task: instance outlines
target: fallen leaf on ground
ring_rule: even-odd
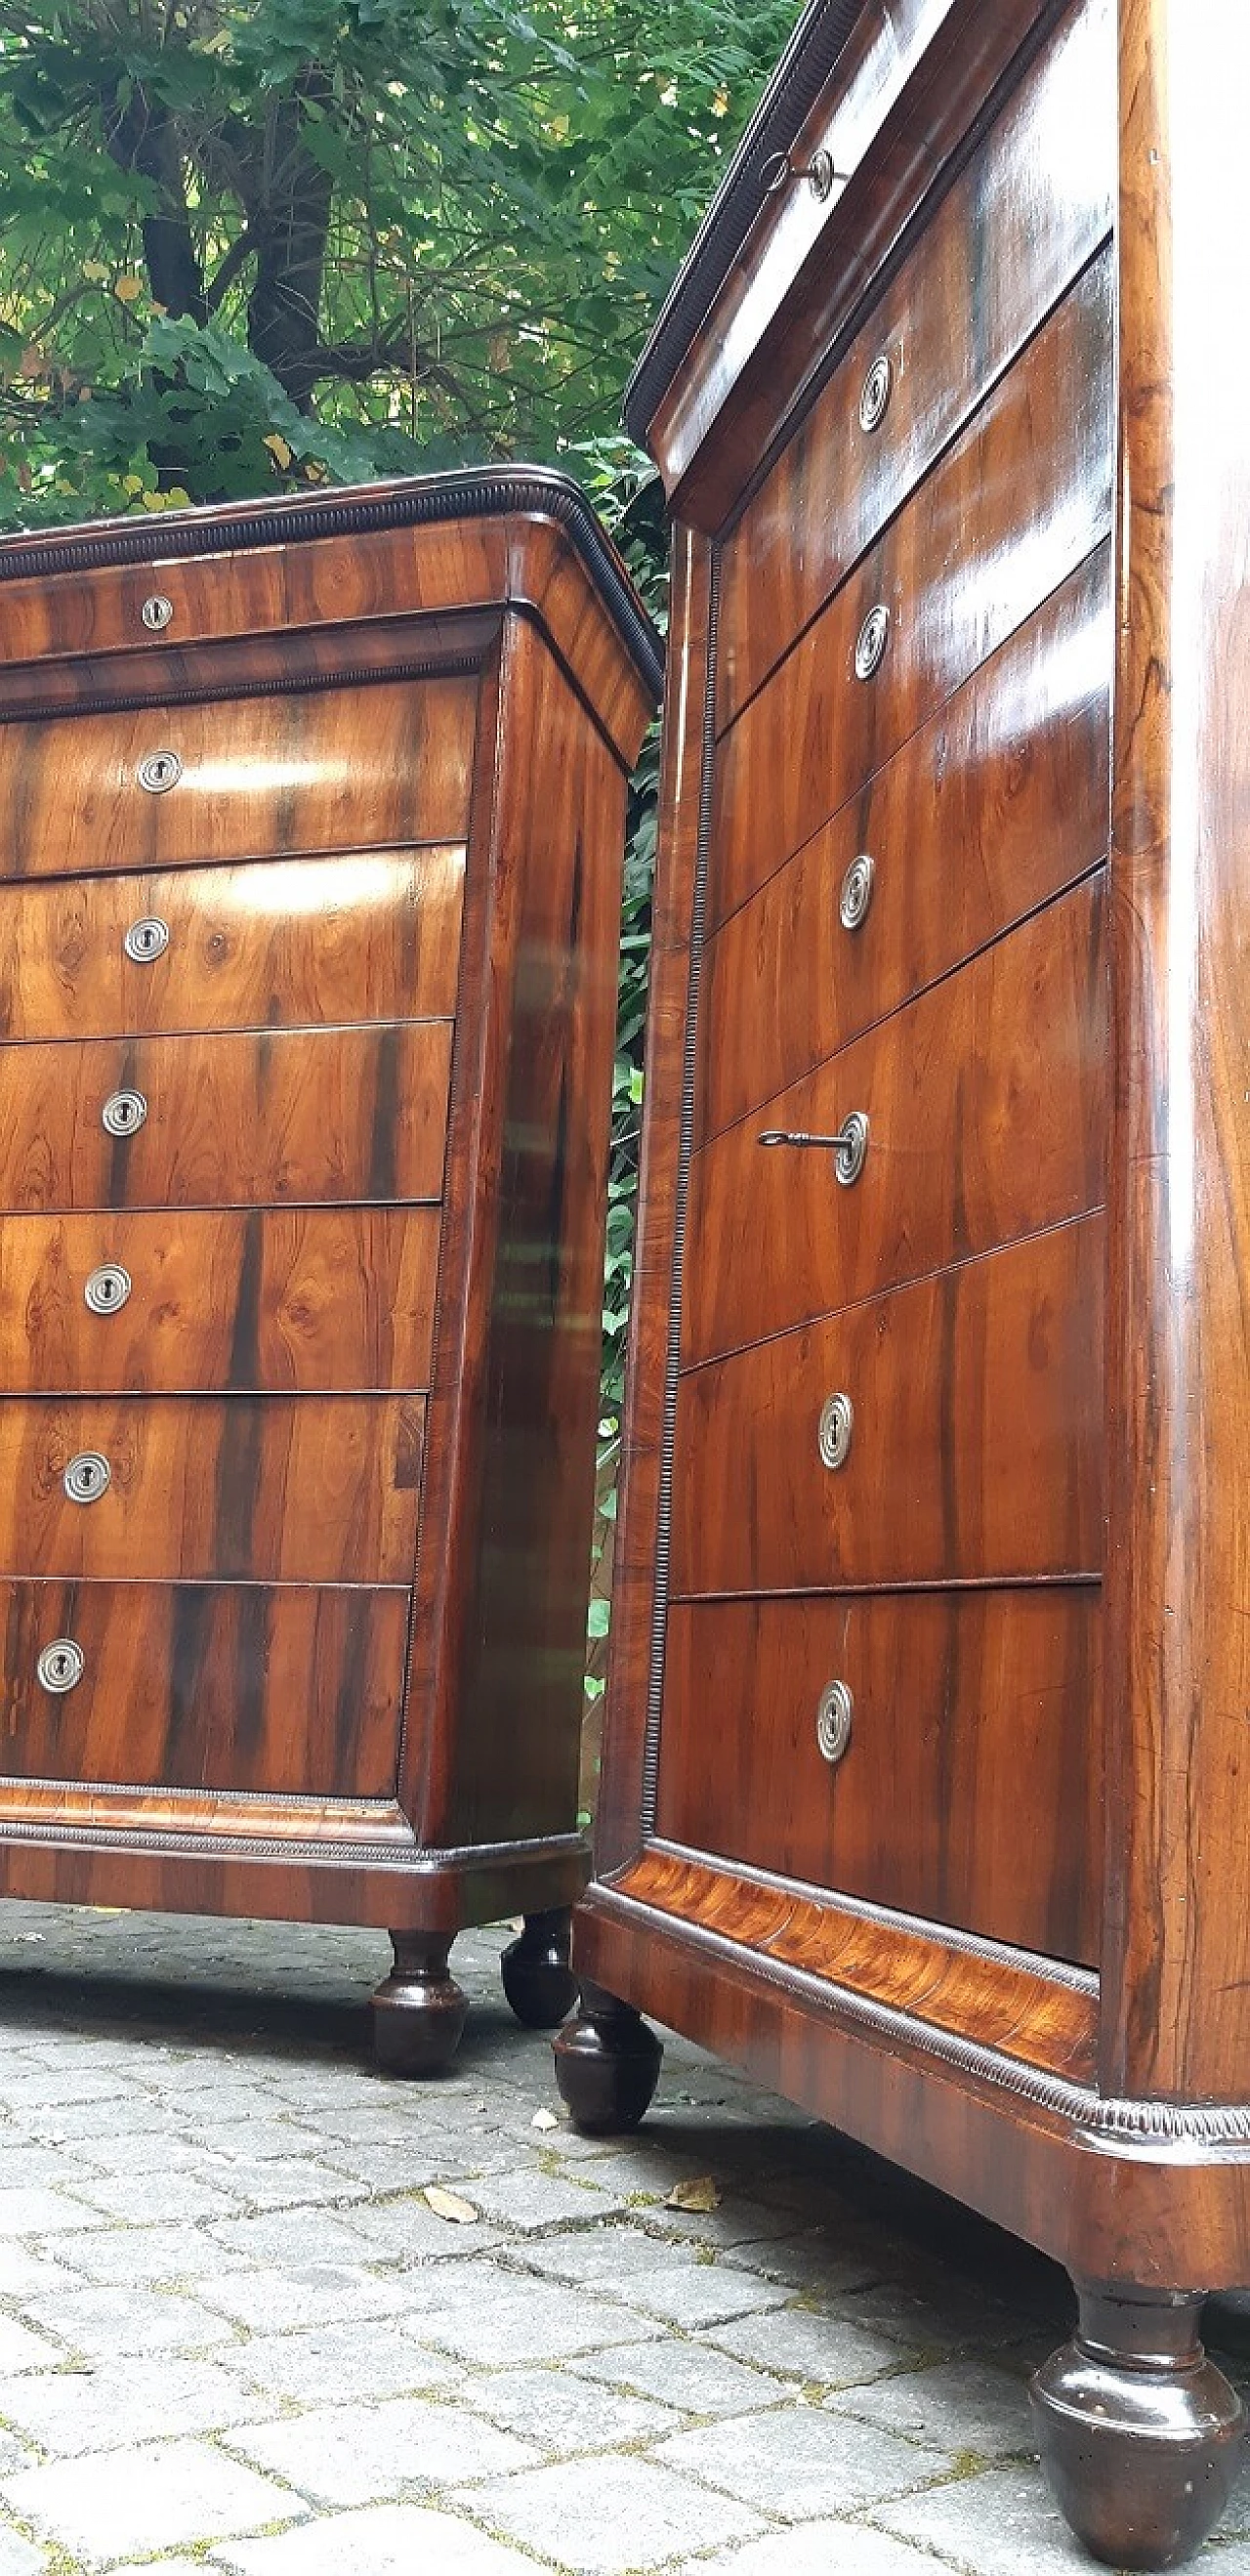
[[[437,2186],[428,2186],[421,2195],[434,2213],[445,2220],[459,2224],[477,2223],[480,2214],[476,2208],[458,2194]]]
[[[721,2190],[711,2175],[676,2182],[664,2205],[682,2211],[694,2213],[709,2213],[721,2205]]]
[[[555,2129],[558,2125],[557,2117],[549,2108],[541,2107],[533,2114],[531,2124],[534,2128],[545,2131]]]

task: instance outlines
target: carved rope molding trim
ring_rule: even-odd
[[[1102,2096],[1072,2080],[1037,2069],[1000,2051],[941,2028],[805,1970],[782,1963],[687,1918],[680,1919],[682,1946],[695,1944],[731,1965],[739,1975],[815,2002],[853,2030],[862,2030],[875,2040],[898,2043],[992,2089],[1004,2091],[1069,2122],[1100,2144],[1209,2147],[1250,2143],[1250,2104],[1189,2105]],[[673,1936],[675,1918],[635,1897],[619,1898],[599,1884],[590,1895],[591,1910],[607,1919],[625,1919],[634,1927],[641,1918],[657,1934]]]
[[[459,472],[299,498],[289,502],[161,514],[155,519],[106,521],[57,535],[0,541],[0,582],[290,544],[327,536],[355,535],[472,517],[540,515],[559,523],[609,610],[632,657],[649,687],[658,697],[663,675],[662,648],[621,560],[581,488],[564,475],[540,467]]]

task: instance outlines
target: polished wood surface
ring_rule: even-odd
[[[160,707],[0,726],[0,879],[156,867],[195,861],[357,848],[364,811],[376,845],[460,839],[466,826],[476,700],[475,681],[467,677]],[[174,754],[182,770],[169,788],[151,793],[140,782],[140,765],[159,754]]]
[[[716,765],[709,920],[721,921],[828,819],[1107,536],[1111,505],[1111,265],[1105,253],[1090,267],[944,460],[724,737]],[[881,605],[891,620],[884,656],[872,679],[854,677],[855,646],[866,618]]]
[[[1097,1965],[1101,1930],[1101,1614],[1098,1590],[1036,1587],[980,1593],[811,1598],[675,1607],[669,1616],[656,1826],[669,1841],[1063,1959]],[[822,1693],[839,1678],[854,1699],[849,1747],[835,1767],[821,1756],[816,1727]],[[1032,1820],[1027,1840],[1016,1831],[1022,1804]]]
[[[429,1382],[440,1227],[437,1207],[117,1213],[7,1219],[0,1231],[0,1381],[9,1393],[270,1391],[282,1393],[425,1387]],[[120,1263],[130,1282],[125,1302],[112,1311],[92,1311],[85,1289],[98,1268]]]
[[[0,1054],[0,1211],[261,1204],[275,1201],[438,1198],[442,1184],[451,1022],[434,1021],[309,1034],[288,1031],[21,1046]],[[103,1108],[120,1091],[136,1091],[146,1104],[146,1117],[133,1133],[118,1136],[104,1127]]]
[[[1098,3],[1066,14],[925,230],[725,542],[716,707],[721,725],[755,689],[912,491],[1110,232],[1113,212],[1115,139],[1097,103],[1112,61],[1110,0]],[[891,370],[887,407],[877,427],[864,429],[859,408],[869,370],[883,357]]]
[[[0,1245],[0,1584],[10,1616],[0,1687],[13,1752],[0,1798],[0,1889],[40,1885],[73,1900],[367,1921],[445,1952],[460,1923],[523,1911],[553,1959],[587,1865],[576,1795],[620,874],[627,778],[654,701],[657,643],[581,494],[559,477],[500,472],[166,518],[155,554],[144,521],[0,542],[0,1206],[8,1215]],[[85,1658],[59,1692],[37,1679],[39,1652],[63,1635]],[[79,1503],[62,1478],[89,1451],[108,1466],[106,1487]],[[409,2065],[410,1980],[378,2017]],[[146,1113],[118,1136],[101,1117],[122,1090]]]
[[[395,1735],[402,1701],[407,1603],[404,1590],[268,1588],[259,1584],[70,1583],[50,1581],[0,1583],[3,1676],[0,1682],[0,1777],[55,1778],[287,1796],[387,1797],[393,1789]],[[36,1667],[43,1648],[70,1633],[84,1655],[84,1675],[72,1692],[56,1698],[40,1687]]]
[[[820,832],[709,939],[701,958],[695,1134],[700,1141],[771,1098],[1105,857],[1110,835],[1107,729],[1112,650],[1109,549],[1103,546]],[[858,929],[848,932],[839,916],[839,895],[847,871],[862,853],[874,862],[870,909]]]
[[[707,1146],[691,1163],[682,1326],[682,1360],[689,1366],[1101,1206],[1105,1179],[1106,978],[1101,876],[1035,916],[1029,923]],[[852,1111],[868,1117],[868,1147],[859,1179],[843,1187],[828,1148],[760,1145],[768,1133],[835,1134]],[[738,1042],[749,1066],[753,1043],[748,1028]]]
[[[299,1399],[236,1397],[10,1399],[0,1410],[0,1569],[16,1575],[82,1576],[110,1581],[246,1580],[259,1582],[403,1584],[410,1581],[417,1523],[425,1407],[420,1396]],[[104,1457],[112,1474],[107,1489],[85,1504],[69,1497],[63,1479],[73,1460],[86,1452]]]
[[[456,1006],[464,846],[436,845],[403,851],[361,851],[343,856],[90,880],[78,878],[22,887],[0,884],[0,1036],[10,1039],[115,1036],[451,1016]],[[170,935],[162,955],[137,961],[125,949],[126,934],[137,924],[155,919]]]
[[[1105,1231],[1095,1216],[951,1270],[682,1377],[678,1401],[673,1488],[673,1594],[818,1589],[838,1585],[991,1581],[1098,1573],[1103,1557],[1101,1317]],[[851,1397],[854,1431],[845,1466],[827,1468],[817,1444],[822,1408],[835,1392]]]

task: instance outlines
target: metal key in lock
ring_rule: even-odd
[[[824,1150],[833,1154],[836,1180],[844,1187],[850,1187],[858,1180],[866,1158],[869,1136],[869,1121],[866,1112],[851,1111],[836,1134],[820,1134],[803,1131],[768,1130],[762,1132],[756,1140],[761,1146]]]

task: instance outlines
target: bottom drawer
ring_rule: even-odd
[[[973,1593],[792,1599],[673,1607],[668,1619],[657,1821],[658,1833],[690,1847],[1060,1958],[1096,1965],[1099,1953],[1102,1844],[1101,1595],[1097,1586]],[[839,1680],[851,1696],[847,1749],[832,1762],[822,1753],[817,1724],[826,1692]]]
[[[0,1583],[0,1774],[12,1779],[361,1798],[393,1794],[403,1686],[409,1595],[402,1590],[32,1582]]]

